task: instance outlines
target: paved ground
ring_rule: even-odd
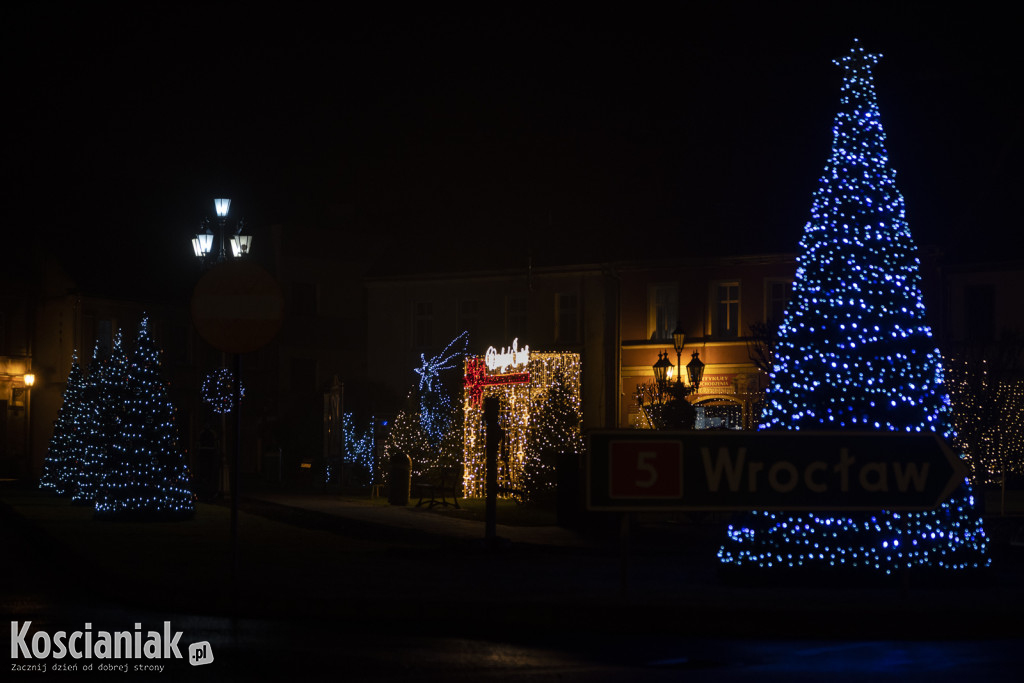
[[[0,492],[0,503],[6,503],[5,524],[24,525],[35,563],[57,563],[66,569],[62,584],[101,592],[103,598],[148,608],[212,614],[236,613],[249,618],[358,619],[368,630],[425,630],[453,635],[533,629],[639,633],[653,626],[688,635],[828,637],[870,633],[877,637],[948,637],[1013,636],[1024,634],[1024,549],[1008,542],[1022,520],[1015,517],[990,520],[996,561],[991,572],[951,583],[913,574],[909,582],[856,587],[828,582],[774,586],[729,583],[719,576],[714,556],[725,522],[713,520],[679,523],[669,519],[642,519],[633,524],[628,553],[623,553],[614,518],[584,534],[557,527],[498,527],[499,544],[484,544],[484,524],[415,507],[382,506],[316,493],[251,492],[242,502],[239,571],[233,583],[227,574],[226,507],[204,505],[194,521],[157,527],[93,522],[87,512],[37,492]]]
[[[1024,517],[990,518],[996,560],[992,572],[962,582],[936,583],[916,578],[908,585],[738,585],[721,580],[713,555],[722,534],[722,521],[637,520],[631,530],[627,591],[622,592],[622,558],[615,520],[584,534],[556,527],[499,527],[500,544],[483,544],[484,524],[415,507],[400,508],[312,493],[252,492],[243,502],[240,518],[240,569],[231,603],[226,551],[228,507],[203,504],[193,521],[172,524],[96,523],[88,510],[35,491],[0,489],[0,543],[7,561],[0,562],[0,611],[45,630],[81,628],[85,621],[110,630],[170,620],[188,642],[209,642],[217,660],[202,668],[175,661],[155,680],[343,680],[774,681],[901,681],[1018,680],[1017,654],[1024,634],[1024,549],[1010,544]]]
[[[480,520],[460,519],[458,513],[450,510],[444,514],[411,504],[405,507],[369,505],[337,496],[307,493],[264,492],[246,494],[247,510],[255,509],[254,503],[267,503],[283,507],[319,513],[368,524],[421,533],[442,538],[464,540],[479,540],[485,537],[485,526]],[[582,534],[557,526],[513,526],[498,523],[496,532],[498,537],[513,543],[525,543],[545,546],[584,547],[593,545],[595,541],[586,539]],[[266,508],[261,508],[265,514],[273,514]]]

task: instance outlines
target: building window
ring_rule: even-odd
[[[774,326],[781,324],[785,311],[792,296],[792,280],[767,280],[766,285],[765,316],[765,322]]]
[[[423,348],[430,347],[433,342],[433,307],[432,302],[415,302],[413,308],[413,346],[416,348]]]
[[[579,342],[579,296],[575,293],[561,293],[556,296],[556,342],[564,344],[573,344]]]
[[[526,339],[527,335],[527,301],[526,297],[508,297],[506,301],[506,337],[509,339]]]
[[[739,336],[740,282],[719,282],[712,284],[712,335],[717,337],[734,338]]]
[[[458,317],[459,332],[464,331],[468,333],[468,337],[470,342],[474,341],[477,337],[479,326],[479,302],[475,300],[463,300],[459,302]]]
[[[648,292],[648,332],[650,340],[672,340],[672,334],[676,327],[678,314],[678,285],[674,283],[650,285]]]
[[[995,337],[995,293],[994,286],[990,284],[966,286],[964,292],[966,339],[973,342],[992,342]]]

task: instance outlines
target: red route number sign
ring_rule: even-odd
[[[676,499],[681,498],[683,481],[682,458],[682,444],[678,441],[612,441],[609,445],[609,496],[614,499]]]

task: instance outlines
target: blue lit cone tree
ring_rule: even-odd
[[[70,496],[76,488],[80,464],[84,453],[85,443],[85,429],[88,418],[83,398],[86,381],[75,354],[72,359],[72,364],[68,376],[62,404],[57,415],[44,464],[39,488],[50,490],[61,496]]]
[[[173,406],[168,399],[166,385],[160,375],[160,354],[150,334],[148,319],[143,319],[132,355],[126,369],[124,385],[124,407],[119,419],[119,437],[113,443],[107,470],[97,493],[95,507],[96,517],[120,519],[179,519],[191,516],[194,511],[194,499],[191,489],[190,477],[178,439]]]
[[[82,431],[82,452],[76,485],[72,500],[75,504],[93,505],[108,463],[112,440],[118,437],[118,418],[123,407],[123,385],[126,360],[121,341],[121,336],[119,331],[115,336],[112,350],[108,353],[99,342],[95,346],[87,377],[82,390],[82,400],[84,415],[84,427]]]
[[[776,430],[871,430],[897,432],[934,432],[949,437],[948,400],[942,378],[942,360],[926,323],[916,251],[905,216],[903,197],[894,185],[895,171],[889,164],[871,70],[880,55],[869,54],[856,41],[850,53],[835,62],[843,69],[842,101],[834,122],[832,151],[813,198],[810,220],[801,239],[793,297],[779,329],[761,427]],[[846,568],[884,574],[911,567],[961,569],[985,566],[987,539],[967,483],[936,510],[916,513],[800,514],[757,512],[732,525],[718,556],[726,566],[778,568]]]

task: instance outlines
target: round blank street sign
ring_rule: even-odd
[[[260,349],[272,340],[281,327],[283,318],[283,295],[278,284],[266,270],[246,261],[231,261],[215,266],[202,277],[195,287],[191,303],[193,321],[199,334],[216,349],[232,353],[246,353]]]

